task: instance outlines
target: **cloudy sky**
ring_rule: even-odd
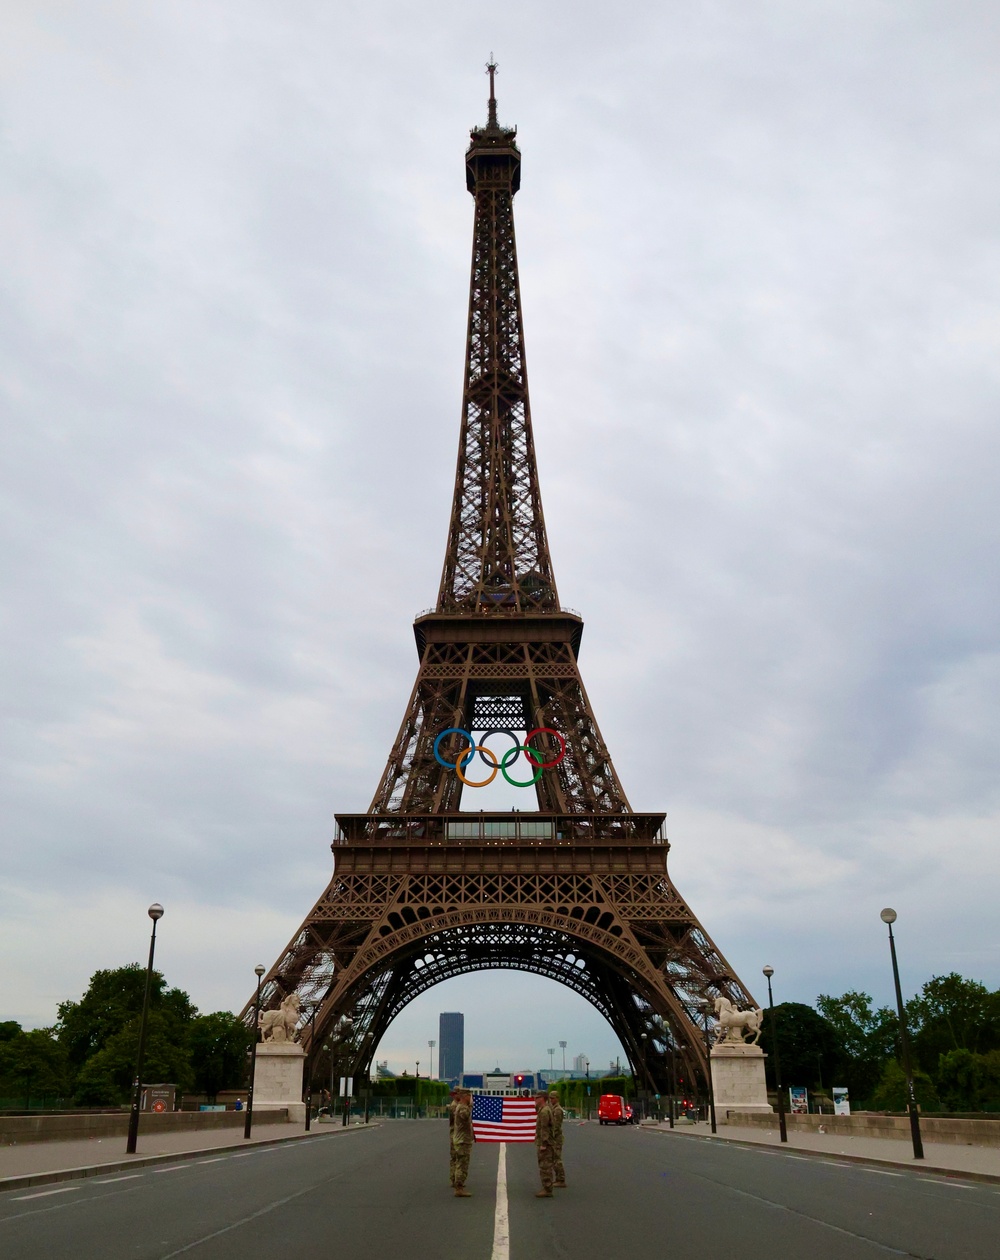
[[[457,445],[473,206],[462,173],[469,126],[485,121],[485,60],[496,53],[501,122],[516,124],[525,162],[516,212],[536,444],[560,597],[587,619],[580,666],[632,806],[667,810],[673,879],[753,992],[771,962],[780,999],[858,988],[891,999],[881,906],[895,905],[904,988],[951,969],[999,987],[1000,585],[997,581],[1000,357],[1000,10],[978,0],[718,0],[598,5],[586,0],[476,4],[230,0],[8,0],[0,17],[0,398],[3,420],[0,646],[3,675],[2,1017],[43,1026],[97,969],[145,957],[150,900],[166,904],[157,959],[203,1010],[239,1007],[328,881],[333,814],[368,807],[417,669],[410,621],[436,599]],[[603,1064],[618,1044],[584,1003],[550,983],[494,972],[433,989],[401,1015],[378,1052],[398,1069],[423,1056],[441,1010],[465,1010],[470,1064],[542,1065],[558,1039]]]

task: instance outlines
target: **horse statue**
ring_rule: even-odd
[[[259,1019],[259,1024],[263,1041],[282,1042],[292,1042],[298,1022],[300,1002],[297,994],[293,993],[285,997],[278,1008],[261,1012]]]
[[[715,999],[714,1008],[718,1020],[717,1033],[717,1044],[724,1042],[744,1044],[756,1044],[762,1030],[763,1009],[740,1010],[727,998],[721,996]]]

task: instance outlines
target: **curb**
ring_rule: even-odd
[[[644,1131],[666,1136],[672,1132],[676,1137],[693,1138],[780,1155],[792,1152],[798,1157],[825,1161],[846,1162],[869,1166],[884,1167],[906,1171],[919,1175],[929,1173],[949,1179],[974,1181],[990,1184],[1000,1184],[1000,1175],[970,1171],[962,1171],[917,1161],[903,1162],[863,1155],[816,1151],[797,1147],[775,1148],[774,1145],[714,1135],[686,1132],[678,1133],[674,1130],[648,1127]]]
[[[233,1145],[215,1147],[121,1160],[100,1164],[28,1174],[0,1179],[0,1193],[86,1178],[136,1168],[145,1168],[168,1163],[190,1161],[205,1157],[221,1155],[243,1149],[249,1150],[292,1142],[340,1136],[346,1133],[367,1131],[380,1127],[378,1123],[337,1128],[327,1133],[301,1133],[249,1143],[246,1148]]]

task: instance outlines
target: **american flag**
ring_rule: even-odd
[[[484,1095],[477,1095],[473,1097],[472,1112],[472,1123],[477,1142],[534,1142],[536,1129],[536,1103],[531,1097],[511,1097]]]

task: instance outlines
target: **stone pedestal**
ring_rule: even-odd
[[[302,1100],[304,1068],[304,1051],[298,1044],[290,1042],[262,1042],[257,1045],[253,1105],[254,1112],[287,1108],[290,1122],[305,1123],[305,1105]]]
[[[767,1099],[764,1066],[764,1053],[758,1045],[722,1042],[712,1047],[710,1058],[716,1111],[719,1120],[725,1122],[727,1111],[756,1112],[771,1112],[772,1108]]]

